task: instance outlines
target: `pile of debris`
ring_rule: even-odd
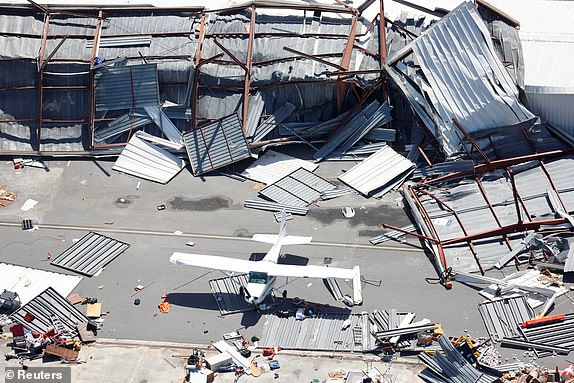
[[[16,194],[12,192],[10,192],[6,190],[7,186],[2,184],[0,184],[0,207],[4,207],[9,205],[14,201],[16,200]]]

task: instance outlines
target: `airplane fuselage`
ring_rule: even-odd
[[[267,273],[257,272],[250,272],[248,278],[248,282],[243,291],[244,299],[249,303],[257,305],[261,304],[265,299],[272,291],[275,285],[276,277],[267,275]]]

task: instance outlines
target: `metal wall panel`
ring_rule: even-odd
[[[192,166],[193,174],[197,176],[250,157],[250,152],[245,139],[241,125],[237,114],[233,114],[199,128],[193,130],[187,133],[183,136],[188,155]]]
[[[395,183],[398,176],[404,180],[408,176],[415,165],[404,157],[396,152],[390,146],[385,146],[377,152],[358,164],[342,175],[337,178],[366,196],[373,191],[395,181]]]
[[[89,276],[93,276],[95,274],[127,249],[130,245],[106,236],[93,232],[89,232],[75,244],[66,250],[52,261],[51,264],[57,266],[82,274]]]
[[[52,316],[56,317],[64,326],[69,333],[76,334],[76,326],[81,323],[88,323],[88,318],[52,288],[47,288],[46,290],[24,305],[11,315],[11,319],[17,322],[22,323],[27,330],[36,331],[44,333],[53,327]],[[27,314],[32,315],[34,319],[30,321],[25,320]]]
[[[95,91],[95,107],[97,111],[129,109],[137,108],[147,106],[159,106],[159,91],[156,64],[137,65],[116,67],[103,67],[95,71],[94,75]]]
[[[289,155],[271,150],[269,150],[262,155],[250,166],[241,173],[241,175],[252,180],[269,185],[286,176],[299,168],[303,168],[311,172],[315,170],[318,166],[317,164],[293,157]]]
[[[185,166],[185,162],[176,156],[158,146],[143,140],[139,137],[145,138],[144,132],[136,132],[119,156],[112,169],[118,171],[138,177],[165,184],[178,174]],[[157,142],[163,139],[155,138]]]

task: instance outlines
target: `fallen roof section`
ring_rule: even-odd
[[[465,2],[432,26],[388,61],[392,65],[410,52],[414,52],[414,59],[419,65],[424,75],[424,79],[413,73],[409,76],[417,76],[416,80],[432,106],[432,110],[426,110],[435,115],[435,129],[431,132],[439,141],[448,156],[460,151],[460,142],[463,134],[453,120],[457,121],[469,133],[518,123],[535,117],[518,101],[518,90],[511,77],[498,57],[491,40],[491,36],[477,11],[471,3]]]
[[[389,145],[384,147],[337,178],[367,197],[374,191],[379,191],[386,192],[395,187],[399,186],[414,170],[415,165],[410,161],[396,152]]]
[[[185,162],[166,150],[148,141],[150,141],[170,147],[173,147],[172,142],[148,134],[140,131],[134,134],[116,161],[112,169],[121,172],[145,179],[164,184],[167,183],[185,167]]]
[[[76,334],[76,328],[78,324],[86,323],[90,320],[82,313],[62,296],[50,287],[14,312],[10,317],[15,321],[22,323],[26,329],[33,331],[37,331],[42,334],[55,327],[55,322],[60,322],[68,333],[72,334]]]
[[[54,259],[50,264],[91,277],[96,274],[109,263],[124,252],[130,245],[115,239],[93,232],[89,232],[76,243]]]
[[[21,304],[26,304],[49,287],[63,296],[68,296],[81,281],[83,277],[57,273],[31,268],[3,263],[0,263],[0,292],[6,290],[18,293]]]
[[[245,139],[240,121],[236,113],[230,115],[186,133],[183,137],[194,175],[198,176],[250,157],[251,155]]]

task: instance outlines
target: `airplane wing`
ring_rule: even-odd
[[[312,241],[312,237],[307,237],[287,235],[288,236],[281,237],[281,245],[287,245],[306,244]],[[265,243],[271,244],[275,244],[280,236],[271,234],[255,234],[252,236],[252,240]]]
[[[183,253],[174,252],[170,258],[170,262],[176,265],[186,265],[226,271],[239,272],[246,273],[250,271],[256,271],[254,269],[255,265],[260,262],[232,258],[219,256]]]

